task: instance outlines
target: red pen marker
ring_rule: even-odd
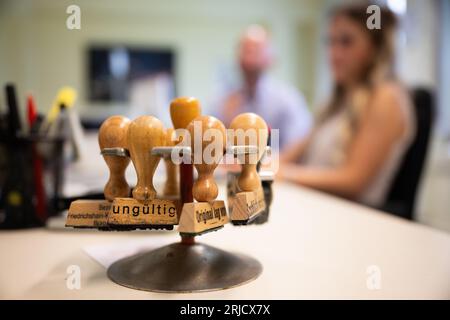
[[[37,118],[37,112],[34,100],[32,96],[30,95],[28,95],[27,100],[27,115],[29,127],[30,131],[31,129],[31,128],[34,124]]]
[[[34,182],[36,197],[36,214],[41,222],[45,222],[47,217],[45,196],[45,192],[43,184],[43,165],[42,160],[37,151],[35,143],[32,147],[33,164]],[[33,97],[30,95],[28,95],[27,100],[27,115],[30,132],[35,123],[37,116],[37,111],[35,103]]]

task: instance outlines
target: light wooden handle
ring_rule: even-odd
[[[109,179],[105,186],[104,191],[105,199],[112,201],[117,197],[129,197],[130,189],[125,177],[125,171],[130,161],[129,157],[123,157],[108,155],[102,155],[109,169]],[[128,118],[121,116],[112,116],[105,120],[102,124],[99,131],[98,138],[99,145],[101,150],[105,148],[127,148],[127,132],[130,122]]]
[[[134,198],[137,200],[144,201],[153,200],[156,196],[156,191],[153,185],[153,176],[161,157],[152,155],[151,151],[153,147],[165,146],[165,134],[162,122],[153,116],[141,116],[132,121],[129,125],[127,139],[130,156],[137,174],[137,184],[132,193]]]
[[[169,156],[164,158],[165,165],[166,171],[166,180],[164,188],[164,196],[177,196],[179,193],[179,188],[177,178],[178,173],[177,172],[178,167],[173,163],[171,158]],[[174,146],[176,142],[172,140],[174,131],[172,128],[166,130],[165,138],[166,140],[166,146]]]
[[[252,155],[246,155],[242,164],[242,170],[238,180],[238,185],[241,191],[249,192],[251,191],[255,191],[262,185],[256,168],[258,162],[264,153],[267,144],[268,134],[268,128],[266,122],[259,116],[253,113],[244,113],[235,117],[230,124],[230,128],[234,130],[234,145],[256,145],[258,149],[257,157],[252,157]],[[244,134],[244,136],[239,136],[239,134]]]
[[[239,176],[238,181],[238,185],[240,190],[246,192],[252,191],[256,191],[261,185],[261,182],[258,174],[256,168],[256,164],[242,164],[242,170]]]
[[[193,97],[179,97],[171,101],[170,107],[170,113],[172,122],[175,129],[186,128],[193,119],[201,115],[201,109],[199,101]]]
[[[192,97],[180,97],[173,100],[170,105],[170,113],[172,122],[175,129],[185,129],[192,120],[201,114],[201,109],[199,101]],[[191,164],[182,162],[179,167],[179,171],[180,199],[183,204],[193,202],[192,190],[193,188],[193,165]],[[177,143],[182,141],[184,137],[180,137]]]
[[[218,165],[224,153],[226,145],[226,129],[222,122],[211,116],[199,116],[190,123],[187,128],[191,136],[191,140],[192,160],[194,161],[194,165],[198,173],[198,179],[194,184],[192,192],[195,199],[200,202],[209,202],[215,200],[218,195],[218,188],[213,176],[214,171]],[[210,129],[214,129],[214,131],[209,131],[215,138],[210,141],[206,141],[203,136]],[[201,139],[201,149],[198,149],[199,146],[195,144],[196,139]],[[212,152],[207,152],[204,148],[208,148]],[[211,159],[207,159],[203,156],[211,156]],[[196,136],[201,134],[200,138]]]

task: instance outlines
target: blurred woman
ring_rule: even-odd
[[[366,12],[367,6],[357,6],[352,5],[336,9],[331,15],[328,34],[328,54],[334,82],[334,90],[329,103],[317,119],[315,127],[307,139],[291,145],[287,152],[281,155],[281,164],[278,177],[306,186],[358,201],[373,206],[382,206],[394,176],[400,165],[402,158],[413,139],[415,131],[413,110],[408,92],[396,77],[393,71],[394,50],[393,45],[396,22],[395,15],[387,9],[381,7],[381,29],[368,30],[366,23],[368,16]]]

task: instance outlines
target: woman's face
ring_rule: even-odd
[[[374,54],[372,44],[367,33],[360,25],[349,18],[344,16],[335,16],[330,24],[328,34],[328,52],[329,60],[333,76],[336,83],[345,85],[354,83],[359,79],[366,68],[369,64]]]

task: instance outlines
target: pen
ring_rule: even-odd
[[[16,95],[16,90],[13,84],[10,83],[5,86],[8,109],[8,130],[11,137],[16,137],[21,130],[21,126]]]
[[[43,184],[43,165],[42,160],[40,156],[37,151],[35,143],[33,143],[32,146],[33,171],[34,177],[34,183],[36,198],[36,215],[43,223],[46,219],[46,211],[45,192]],[[35,103],[32,95],[28,95],[27,100],[27,115],[30,132],[35,124],[37,119],[37,111]]]

